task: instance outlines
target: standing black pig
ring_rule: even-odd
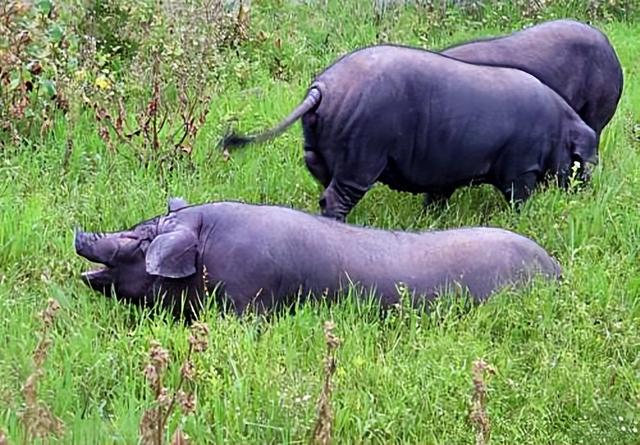
[[[623,71],[615,50],[605,35],[597,29],[584,23],[567,19],[561,19],[541,23],[505,36],[475,40],[446,48],[441,53],[467,62],[495,66],[502,66],[520,69],[534,76],[558,93],[596,133],[598,147],[602,131],[615,114],[623,89]],[[580,179],[585,182],[589,182],[590,176],[587,165],[581,164],[578,171]],[[435,200],[445,200],[447,196],[426,196],[425,204]]]
[[[623,72],[618,58],[614,49],[605,35],[594,27],[573,20],[561,19],[541,23],[506,36],[477,40],[446,48],[440,53],[468,62],[496,66],[502,66],[520,69],[533,75],[562,96],[565,100],[596,133],[598,137],[614,115],[623,90]]]
[[[311,173],[325,188],[319,204],[323,215],[342,220],[375,182],[379,181],[394,189],[416,193],[424,192],[446,197],[459,187],[475,183],[492,183],[509,199],[521,204],[528,198],[538,183],[547,176],[557,176],[560,186],[566,186],[573,162],[597,163],[597,138],[595,133],[560,96],[533,76],[521,70],[472,64],[421,49],[392,45],[378,45],[357,50],[342,57],[316,77],[302,103],[276,127],[262,134],[246,137],[231,135],[221,142],[224,147],[239,146],[277,136],[298,119],[302,118],[306,164]]]

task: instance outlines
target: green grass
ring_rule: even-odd
[[[444,304],[430,315],[406,314],[381,320],[375,310],[347,302],[330,308],[315,305],[303,306],[295,316],[280,316],[270,320],[223,318],[212,310],[204,315],[212,330],[210,349],[197,359],[199,374],[197,414],[185,420],[184,430],[199,443],[298,443],[306,441],[315,419],[315,400],[321,388],[324,347],[322,323],[332,318],[343,343],[339,350],[333,402],[335,443],[474,443],[474,432],[468,420],[472,361],[481,356],[498,369],[489,382],[489,411],[493,444],[636,444],[640,442],[640,174],[640,141],[632,129],[640,124],[640,23],[599,23],[614,44],[625,70],[625,89],[618,111],[602,137],[601,160],[589,189],[569,195],[552,188],[535,194],[520,214],[513,214],[496,191],[488,187],[459,190],[444,211],[421,212],[421,198],[376,186],[349,215],[349,223],[413,230],[478,225],[501,226],[532,237],[560,260],[565,279],[558,287],[541,285],[518,292],[506,292],[472,311]],[[73,225],[101,231],[120,229],[165,211],[167,196],[180,195],[195,203],[216,200],[276,203],[316,212],[320,189],[303,166],[300,124],[276,140],[238,152],[227,162],[212,150],[230,119],[238,119],[240,131],[266,128],[296,106],[312,76],[341,53],[374,41],[381,31],[388,41],[435,47],[520,26],[517,18],[501,26],[449,27],[425,36],[425,21],[410,8],[395,11],[376,26],[369,10],[356,1],[328,8],[253,6],[252,29],[266,31],[267,42],[229,55],[208,121],[196,144],[193,167],[183,163],[171,172],[141,167],[126,154],[137,147],[122,147],[117,154],[106,149],[87,118],[72,127],[75,148],[66,171],[61,168],[68,127],[62,119],[42,148],[18,147],[0,154],[0,427],[14,444],[23,440],[18,414],[24,405],[19,389],[32,370],[31,353],[36,344],[37,315],[49,297],[58,299],[62,306],[38,395],[67,425],[61,443],[136,443],[138,421],[150,399],[142,371],[151,338],[170,348],[175,363],[186,354],[188,329],[163,317],[152,318],[87,290],[77,276],[89,266],[72,250]],[[281,38],[286,81],[273,80],[269,70],[277,37]],[[175,365],[170,374],[175,383],[178,371]]]

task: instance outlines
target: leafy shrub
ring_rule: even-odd
[[[114,142],[137,142],[139,158],[144,162],[173,160],[177,155],[190,155],[196,134],[204,123],[210,104],[210,92],[215,89],[216,80],[223,62],[223,52],[245,39],[249,11],[241,5],[236,12],[227,11],[222,0],[193,0],[179,4],[156,5],[151,17],[137,32],[135,52],[128,64],[127,77],[110,69],[118,55],[113,49],[108,54],[102,53],[96,39],[85,49],[94,55],[86,57],[85,71],[88,75],[84,90],[86,102],[94,108],[100,136],[110,147],[115,148]],[[109,0],[113,3],[128,3],[123,0]],[[136,98],[128,101],[124,98]]]
[[[273,78],[288,81],[296,58],[291,47],[283,43],[279,35],[268,37],[260,28],[249,31],[249,0],[170,0],[163,2],[152,0],[68,0],[64,1],[42,0],[32,2],[18,1],[0,2],[0,146],[28,139],[32,144],[48,132],[56,113],[75,111],[67,120],[71,125],[84,110],[91,110],[96,119],[97,132],[112,150],[120,143],[134,143],[143,162],[190,153],[197,133],[203,124],[210,106],[210,96],[226,76],[235,74],[241,80],[248,76],[237,72],[239,66],[253,67],[251,54],[268,66]],[[393,21],[394,9],[411,4],[415,11],[415,33],[427,42],[429,36],[449,34],[461,27],[470,28],[489,27],[506,30],[549,19],[569,16],[585,20],[632,20],[639,17],[640,10],[632,0],[486,0],[460,1],[438,0],[371,0],[370,10],[381,41],[387,40],[387,29]],[[230,50],[234,50],[235,71],[226,64]],[[317,8],[328,8],[326,1],[317,0]]]
[[[78,21],[78,31],[80,35],[89,36],[95,41],[98,52],[105,54],[118,55],[126,60],[134,56],[143,41],[146,31],[152,22],[156,11],[156,2],[152,0],[139,0],[134,2],[118,0],[78,0],[74,9],[81,15],[82,19]]]
[[[77,41],[58,17],[58,12],[51,0],[41,0],[33,5],[16,1],[0,4],[0,147],[9,140],[16,144],[22,137],[32,135],[34,129],[38,129],[42,135],[51,126],[53,112],[57,109],[64,111],[68,109],[68,95],[64,85],[69,83],[69,76],[78,62],[74,56],[77,46]]]

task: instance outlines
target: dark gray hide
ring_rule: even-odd
[[[396,190],[418,193],[423,192],[446,197],[459,187],[476,183],[490,183],[502,192],[506,199],[520,204],[528,198],[539,182],[551,176],[556,176],[560,185],[566,187],[572,163],[597,163],[596,135],[558,94],[529,74],[516,69],[470,64],[421,49],[389,45],[379,45],[358,50],[341,58],[316,78],[302,104],[277,127],[263,134],[247,137],[231,136],[222,141],[225,147],[242,145],[276,135],[301,116],[305,145],[305,161],[310,172],[326,188],[319,202],[323,215],[342,220],[375,182],[379,181]]]
[[[459,60],[488,65],[518,68],[531,74],[561,95],[567,102],[596,133],[598,137],[603,129],[614,115],[623,89],[623,72],[618,58],[614,49],[605,35],[597,29],[586,24],[572,20],[563,19],[545,22],[503,37],[483,39],[461,44],[444,49],[441,53]]]
[[[599,144],[601,132],[614,115],[623,90],[623,71],[615,51],[606,36],[597,29],[586,24],[572,20],[563,19],[545,22],[505,36],[482,39],[452,46],[441,51],[441,54],[468,62],[494,66],[502,66],[520,69],[534,76],[558,93],[596,133],[596,148]],[[586,183],[590,180],[591,172],[588,165],[581,163],[578,170],[579,178]],[[448,193],[425,196],[425,203],[443,201],[448,198]]]
[[[219,283],[216,294],[220,301],[240,314],[250,307],[268,312],[278,305],[290,305],[297,296],[332,297],[351,282],[366,292],[374,292],[384,308],[400,301],[395,284],[404,283],[415,296],[415,303],[429,301],[457,284],[477,301],[482,301],[495,291],[509,285],[522,286],[538,274],[549,279],[559,279],[560,267],[541,247],[528,238],[498,228],[470,228],[419,233],[395,232],[352,226],[329,219],[282,207],[224,202],[192,206],[177,201],[168,214],[141,223],[126,231],[106,234],[76,233],[75,246],[77,254],[107,267],[82,274],[84,283],[109,296],[112,288],[119,298],[140,304],[153,304],[159,292],[166,292],[161,302],[166,306],[179,307],[182,293],[186,296],[188,318],[196,315],[204,288],[210,291]]]

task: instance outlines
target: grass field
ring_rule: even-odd
[[[203,316],[211,328],[210,349],[196,357],[198,406],[193,416],[170,418],[171,430],[181,421],[194,443],[306,443],[316,418],[316,400],[322,384],[325,346],[322,330],[324,320],[333,320],[342,343],[338,350],[333,399],[334,443],[474,443],[474,430],[468,418],[472,389],[471,364],[480,357],[497,369],[488,382],[488,414],[492,423],[491,444],[639,444],[640,437],[640,163],[640,23],[604,22],[597,24],[610,38],[624,66],[625,88],[618,111],[602,137],[600,163],[589,188],[569,195],[552,188],[537,193],[518,215],[511,211],[496,190],[486,187],[459,190],[443,211],[422,212],[421,197],[393,192],[377,185],[349,215],[349,223],[412,230],[478,225],[501,226],[532,237],[562,262],[565,280],[558,286],[542,286],[516,293],[506,292],[484,305],[467,311],[446,303],[428,316],[408,312],[382,320],[375,311],[346,302],[330,308],[310,304],[291,316],[280,316],[271,320],[222,318],[213,309]],[[195,147],[192,166],[184,161],[171,171],[139,165],[124,146],[117,152],[108,151],[87,117],[72,126],[60,119],[43,147],[15,147],[0,153],[0,426],[12,444],[25,441],[19,414],[25,408],[21,388],[33,370],[32,353],[38,341],[38,314],[53,297],[63,306],[52,331],[52,341],[38,395],[66,425],[59,443],[137,443],[139,419],[152,400],[142,371],[151,339],[158,339],[172,354],[169,382],[178,381],[179,362],[187,353],[188,328],[165,317],[151,317],[95,294],[83,286],[78,275],[89,266],[72,249],[73,225],[103,231],[120,229],[165,211],[167,196],[179,195],[194,203],[215,200],[274,203],[316,212],[320,189],[303,166],[300,124],[276,140],[235,153],[228,162],[212,150],[231,119],[243,132],[268,127],[290,111],[298,102],[312,76],[341,53],[383,39],[434,48],[469,38],[503,32],[521,25],[516,19],[501,29],[476,26],[425,33],[411,9],[398,10],[377,24],[357,0],[322,10],[308,6],[253,6],[252,27],[282,42],[283,80],[273,80],[268,52],[247,48],[230,55],[207,121]],[[69,131],[75,144],[67,169],[61,168]]]

